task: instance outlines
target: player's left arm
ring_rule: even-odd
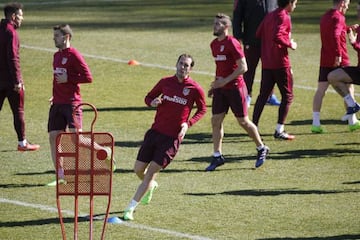
[[[337,17],[333,19],[334,23],[333,22],[334,26],[333,32],[332,32],[335,43],[335,45],[336,45],[334,50],[335,54],[334,67],[336,67],[341,66],[342,60],[342,55],[341,40],[341,36],[344,29],[344,24],[341,18]],[[345,24],[346,29],[345,29],[347,32],[347,27]]]
[[[197,110],[193,116],[187,121],[182,123],[181,126],[178,136],[181,139],[183,139],[189,127],[193,125],[198,121],[205,115],[206,111],[206,106],[205,95],[204,91],[200,85],[197,85],[195,91],[196,89],[196,93],[194,93],[194,101],[196,105],[197,109]],[[191,108],[193,107],[193,103],[191,103],[191,106],[187,106]],[[190,108],[189,114],[191,113],[191,109]]]
[[[207,110],[206,105],[205,94],[203,89],[199,86],[197,88],[197,95],[195,99],[195,102],[197,110],[191,118],[187,121],[188,127],[190,127],[193,125],[202,118],[205,114]]]
[[[79,52],[75,52],[74,55],[74,60],[73,64],[75,72],[73,73],[70,72],[71,76],[69,76],[69,79],[74,82],[79,83],[90,83],[93,81],[93,77],[91,73],[90,69],[88,65],[83,57]]]
[[[274,42],[277,43],[280,48],[287,48],[296,49],[297,45],[291,37],[291,21],[288,15],[279,15],[279,17],[274,33]]]

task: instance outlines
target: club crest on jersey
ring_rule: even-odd
[[[183,90],[183,94],[184,96],[188,96],[190,92],[190,89],[188,88],[184,88]]]
[[[67,63],[68,59],[69,58],[64,57],[64,59],[63,57],[61,63],[64,65]]]
[[[223,46],[225,45],[221,45],[220,48],[220,52],[223,52],[225,47]]]

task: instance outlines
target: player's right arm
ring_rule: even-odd
[[[241,57],[236,61],[237,67],[231,74],[224,78],[222,77],[217,77],[217,79],[211,83],[211,89],[220,88],[224,86],[233,80],[238,78],[241,75],[245,73],[248,69],[245,57]]]

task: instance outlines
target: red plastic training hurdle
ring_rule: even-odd
[[[59,134],[56,140],[56,178],[57,182],[56,191],[57,205],[63,239],[66,240],[66,234],[60,202],[60,197],[65,196],[74,196],[74,240],[78,239],[79,196],[88,196],[90,208],[89,219],[89,239],[93,240],[94,196],[103,196],[107,197],[107,205],[100,239],[104,239],[107,220],[109,215],[110,205],[111,201],[113,164],[114,142],[113,136],[109,133],[103,132],[94,132],[94,125],[97,118],[97,109],[92,105],[88,103],[82,103],[73,110],[73,116],[79,108],[85,105],[93,109],[94,117],[91,123],[91,130],[87,132],[82,131],[77,128],[76,132],[68,132]],[[102,159],[98,159],[97,155],[96,144],[107,147],[111,149],[111,160]],[[65,184],[59,183],[58,169],[60,169],[61,161],[63,162],[63,168],[64,172]],[[87,139],[84,143],[83,139]]]

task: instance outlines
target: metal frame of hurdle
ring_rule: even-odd
[[[73,110],[74,120],[77,109],[85,105],[93,109],[94,113],[94,117],[91,123],[91,130],[87,132],[81,131],[77,128],[76,132],[66,132],[58,135],[56,141],[56,178],[57,182],[56,191],[57,205],[63,239],[66,240],[66,233],[60,202],[60,197],[65,196],[74,196],[74,240],[78,239],[79,196],[88,196],[90,208],[89,219],[89,239],[93,240],[94,196],[103,196],[107,197],[107,206],[102,229],[101,239],[104,239],[107,220],[109,215],[111,199],[112,187],[114,138],[110,133],[102,132],[94,132],[94,125],[97,118],[97,109],[92,104],[86,103],[82,103]],[[107,147],[111,149],[111,159],[98,159],[95,148],[95,144]],[[59,182],[60,178],[58,172],[62,164],[65,183]],[[89,145],[85,145],[80,142],[82,138],[90,139]]]

